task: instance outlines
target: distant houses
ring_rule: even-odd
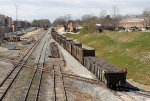
[[[15,32],[16,32],[16,27],[18,32],[19,31],[27,28],[30,27],[30,23],[26,21],[13,21],[11,17],[0,14],[0,37],[3,37],[4,35],[4,33]]]
[[[126,29],[135,28],[140,29],[144,28],[148,28],[149,30],[150,26],[150,22],[148,22],[143,18],[127,18],[122,20],[118,23],[118,27]]]
[[[5,32],[6,33],[13,31],[12,30],[12,18],[4,15],[0,15],[0,37],[3,37]]]
[[[12,28],[13,26],[13,32],[15,32],[17,31],[15,30],[20,31],[26,29],[32,25],[27,21],[13,21]],[[16,29],[16,28],[17,28],[18,29]]]
[[[4,26],[5,24],[5,15],[1,15],[0,13],[0,26]]]
[[[73,32],[74,30],[75,25],[74,24],[72,20],[68,20],[67,25],[67,31],[69,32]]]

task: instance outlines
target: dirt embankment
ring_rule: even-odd
[[[42,31],[42,29],[38,29],[38,30],[33,31],[26,34],[22,36],[21,35],[21,39],[29,38],[33,37],[38,33],[41,31]]]

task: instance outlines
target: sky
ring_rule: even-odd
[[[80,18],[83,15],[87,14],[94,15],[98,16],[101,10],[106,10],[107,12],[107,14],[111,14],[113,5],[114,6],[117,6],[119,9],[119,13],[123,15],[129,14],[133,14],[133,15],[137,14],[141,14],[144,9],[145,8],[150,7],[150,0],[0,0],[0,14],[2,14],[10,16],[14,19],[16,19],[16,10],[15,5],[19,5],[18,10],[18,15],[19,19],[24,20],[32,21],[34,19],[40,19],[44,18],[49,19],[52,21],[57,18],[61,16],[67,15],[67,14],[71,15],[72,19]]]

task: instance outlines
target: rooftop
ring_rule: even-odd
[[[144,20],[144,18],[128,18],[124,19],[120,21],[121,23],[134,22],[143,22]]]

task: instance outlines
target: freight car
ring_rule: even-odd
[[[121,86],[126,83],[126,79],[127,69],[123,70],[116,67],[107,63],[107,62],[96,57],[95,56],[95,49],[89,47],[74,41],[66,37],[67,36],[60,35],[57,32],[53,31],[52,33],[51,31],[52,38],[56,41],[63,47],[85,67],[91,72],[100,80],[110,88],[117,88]]]
[[[61,35],[60,40],[60,44],[65,50],[66,48],[66,40],[67,40],[66,36],[62,35]]]
[[[95,50],[94,49],[87,46],[83,45],[80,43],[76,41],[72,41],[65,36],[63,35],[61,35],[60,40],[60,45],[65,49],[68,51],[67,48],[68,50],[67,46],[68,48],[69,46],[70,54],[74,57],[82,64],[83,64],[83,57],[88,56],[95,56]]]
[[[70,53],[71,53],[72,47],[71,48],[71,44],[73,41],[71,39],[67,38],[65,44],[66,44],[66,48],[65,49]]]
[[[69,39],[67,40],[66,41],[66,49],[71,55],[75,57],[74,49],[73,48],[74,46],[81,47],[82,47],[82,44],[81,44],[70,39]]]
[[[126,83],[126,76],[127,72],[126,68],[125,70],[120,69],[115,66],[114,66],[103,60],[96,57],[84,57],[84,66],[90,71],[100,80],[104,83],[110,88],[118,88],[122,86],[122,85]]]
[[[84,57],[89,56],[95,56],[95,49],[91,48],[87,46],[83,45],[81,47],[74,45],[72,47],[72,54],[82,65],[84,61],[84,59],[83,61]]]

